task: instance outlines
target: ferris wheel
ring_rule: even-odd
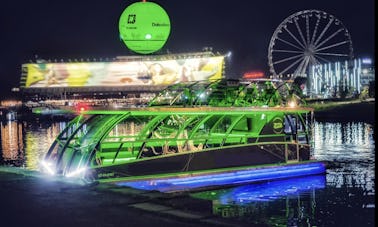
[[[293,14],[285,19],[275,30],[269,44],[268,57],[268,62],[271,74],[275,77],[291,74],[292,78],[299,76],[307,76],[311,66],[339,61],[349,60],[353,58],[353,48],[350,34],[341,21],[325,12],[317,10],[304,10]]]

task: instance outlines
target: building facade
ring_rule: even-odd
[[[375,81],[375,72],[374,65],[371,59],[366,58],[362,59],[355,59],[350,61],[327,63],[326,64],[311,66],[305,90],[305,94],[310,97],[317,98],[344,97],[356,95],[361,93],[364,88],[369,87],[370,82]]]

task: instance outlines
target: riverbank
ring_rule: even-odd
[[[367,101],[354,100],[334,102],[325,102],[309,103],[308,105],[314,109],[315,117],[316,120],[321,121],[342,122],[346,121],[363,122],[374,124],[375,122],[375,99],[365,100]]]

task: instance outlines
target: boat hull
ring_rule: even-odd
[[[93,168],[91,174],[95,179],[102,180],[128,177],[133,178],[140,176],[144,176],[171,175],[193,172],[214,171],[221,169],[234,168],[239,168],[266,165],[281,165],[287,163],[288,152],[292,154],[295,153],[300,155],[296,156],[294,162],[309,160],[310,154],[310,148],[307,146],[298,146],[294,144],[274,144],[257,144],[245,146],[236,146],[228,148],[205,150],[194,152],[185,152],[177,154],[167,155],[151,158],[145,158],[132,162],[115,165]]]

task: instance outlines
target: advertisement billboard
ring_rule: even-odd
[[[218,79],[222,78],[222,73],[224,60],[224,56],[180,59],[171,60],[131,61],[97,62],[52,63],[30,63],[22,65],[23,75],[21,87],[26,88],[71,87],[111,86],[144,85],[168,85],[183,82]]]
[[[119,30],[121,38],[129,49],[137,53],[146,54],[155,52],[162,48],[168,39],[170,32],[170,20],[168,15],[164,9],[159,5],[155,3],[143,1],[144,2],[136,2],[128,6],[121,15],[119,22]]]

